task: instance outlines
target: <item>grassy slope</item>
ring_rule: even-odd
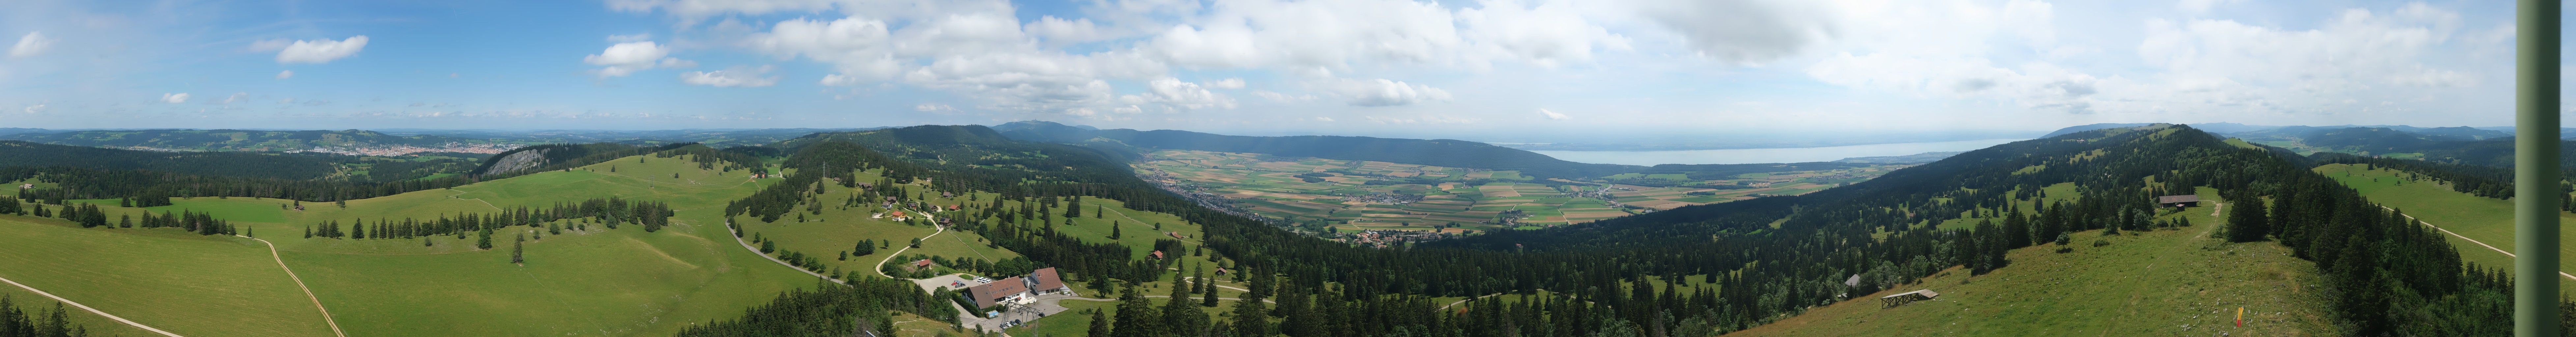
[[[305,203],[306,211],[280,210],[286,200],[247,198],[186,198],[153,210],[212,212],[278,244],[288,262],[304,278],[351,336],[662,336],[690,323],[738,317],[741,309],[764,302],[785,289],[814,286],[816,279],[739,249],[721,226],[721,206],[776,180],[750,181],[745,173],[702,170],[679,158],[627,158],[569,171],[548,172],[445,189],[350,201],[345,209],[331,203]],[[671,203],[677,214],[673,227],[650,234],[632,226],[611,230],[592,223],[588,232],[569,231],[527,243],[527,266],[508,264],[509,231],[496,236],[493,250],[474,250],[473,238],[433,237],[425,247],[421,238],[356,240],[300,237],[306,225],[320,221],[411,217],[425,219],[462,212],[489,213],[504,207],[546,207],[558,202],[610,196]],[[167,229],[92,229],[88,231],[186,239],[199,236]],[[262,249],[259,261],[271,272],[278,270]],[[292,299],[309,313],[311,304],[298,292]],[[111,216],[136,213],[140,209],[110,208]],[[318,313],[302,321],[320,326]],[[514,227],[523,232],[544,228]]]
[[[326,303],[343,317],[369,317],[373,320],[343,319],[343,326],[354,335],[380,336],[431,335],[532,336],[654,336],[670,334],[686,324],[738,316],[740,309],[761,303],[781,290],[812,286],[815,279],[738,249],[720,225],[721,205],[757,189],[744,173],[697,170],[693,164],[673,158],[646,158],[646,164],[631,157],[570,171],[555,171],[459,187],[436,197],[455,208],[472,208],[465,203],[511,206],[545,207],[557,202],[609,197],[669,202],[678,213],[673,227],[649,234],[631,226],[611,231],[594,224],[590,235],[556,235],[527,245],[525,266],[508,264],[507,236],[496,236],[496,249],[431,255],[350,254],[303,252],[289,254],[290,264],[311,277]],[[419,246],[418,240],[363,240]],[[470,242],[448,238],[435,239],[443,245],[452,240],[460,250]],[[351,202],[351,210],[361,210],[361,203]],[[513,227],[523,232],[542,228]]]
[[[2327,164],[2312,170],[2333,178],[2360,192],[2371,201],[2392,207],[2432,225],[2506,251],[2514,251],[2512,203],[2508,200],[2485,198],[2454,191],[2446,185],[2435,182],[2404,179],[2397,170],[2369,168],[2365,165]],[[2465,260],[2489,268],[2504,268],[2509,274],[2513,258],[2451,235],[2445,235]],[[2576,223],[2576,214],[2560,213],[2561,223]],[[2576,260],[2562,260],[2562,270],[2576,270]],[[2576,247],[2562,248],[2561,256],[2576,256]],[[2562,240],[2576,240],[2576,232],[2562,232]],[[2562,282],[2562,287],[2576,292],[2576,282]]]
[[[0,215],[0,267],[0,276],[140,323],[187,336],[332,336],[310,301],[277,266],[263,246],[251,240],[178,234],[176,229],[123,230],[157,235],[135,235],[75,227],[57,219]],[[83,323],[101,331],[112,331],[102,319]]]
[[[1954,269],[1905,286],[1816,309],[1769,324],[1733,334],[1744,336],[2024,336],[2193,335],[2274,336],[2330,335],[2334,332],[2324,298],[2315,292],[2325,288],[2312,263],[2291,257],[2287,248],[2270,242],[2230,244],[2208,236],[2220,227],[2209,206],[2166,217],[2188,216],[2196,226],[2109,237],[2091,231],[2074,234],[2073,253],[2055,253],[2056,245],[2035,246],[2010,252],[2011,265],[1986,275],[1971,276],[1964,270]],[[1939,299],[1882,310],[1876,297],[1927,288],[1943,294]],[[2246,327],[2232,327],[2235,309],[2246,308]],[[2097,239],[2110,241],[2110,246],[2094,247],[2089,244]],[[2204,200],[2217,200],[2204,188]]]
[[[153,333],[105,318],[65,304],[62,308],[68,312],[66,316],[71,324],[82,328],[92,336],[159,336]],[[37,319],[49,310],[53,310],[58,302],[37,294],[17,287],[0,284],[0,295],[5,295],[21,310],[27,311],[30,319]]]

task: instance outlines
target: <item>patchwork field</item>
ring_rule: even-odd
[[[1692,182],[1688,186],[1660,187],[1605,183],[1610,179],[1650,178],[1679,181],[1688,179],[1684,174],[1620,174],[1597,181],[1538,180],[1513,172],[1381,162],[1282,157],[1260,154],[1162,149],[1133,164],[1148,179],[1222,197],[1253,213],[1340,230],[1439,230],[1452,232],[1510,227],[1539,227],[1587,222],[1661,210],[1774,195],[1797,195],[1873,178],[1903,166],[1884,166],[1838,170],[1755,173],[1722,179]]]

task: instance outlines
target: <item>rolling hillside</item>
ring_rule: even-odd
[[[295,201],[257,198],[178,198],[173,205],[139,209],[113,207],[115,200],[81,201],[102,204],[111,218],[156,212],[208,212],[276,245],[286,265],[299,274],[350,336],[446,336],[462,334],[497,336],[663,336],[682,327],[669,322],[703,322],[733,315],[777,292],[813,286],[815,279],[738,248],[721,224],[721,204],[762,187],[745,172],[702,169],[688,157],[630,156],[606,163],[460,186],[348,201],[346,205],[303,201],[304,211],[291,209]],[[120,307],[109,312],[137,311],[143,324],[198,329],[188,336],[330,336],[313,304],[290,284],[282,285],[290,296],[270,295],[257,310],[221,308],[251,299],[223,300],[200,294],[259,295],[239,288],[282,284],[286,276],[258,242],[155,228],[84,229],[59,225],[0,226],[6,237],[36,240],[31,230],[51,228],[101,240],[163,240],[223,242],[237,253],[185,253],[203,259],[238,256],[234,262],[151,261],[208,270],[167,275],[236,275],[276,278],[272,281],[168,282],[106,287],[118,291],[63,294],[76,301],[114,303],[125,295],[184,312],[275,312],[246,325],[236,315],[149,315],[150,310]],[[393,238],[304,238],[299,234],[317,223],[452,218],[460,214],[488,214],[515,207],[544,207],[595,197],[667,202],[677,211],[671,228],[648,233],[632,225],[617,230],[579,219],[549,224],[587,229],[550,232],[548,227],[516,227],[501,231],[502,243],[491,249],[475,249],[472,235]],[[26,263],[0,263],[0,275],[44,289],[63,288],[86,275],[160,275],[166,273],[119,269],[118,254],[91,254],[49,257],[69,270],[45,271]],[[528,264],[509,264],[509,237],[512,233],[540,235],[526,245]],[[57,241],[75,247],[187,247],[174,243]],[[60,251],[68,248],[37,245],[21,247]],[[213,286],[225,290],[200,290],[175,286]],[[77,278],[51,280],[46,274]],[[492,321],[494,315],[517,318]]]

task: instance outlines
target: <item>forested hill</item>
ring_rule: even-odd
[[[321,146],[438,146],[451,143],[471,144],[490,143],[486,140],[428,135],[396,136],[367,130],[305,130],[297,131],[156,129],[152,130],[97,130],[27,133],[0,135],[0,139],[16,140],[65,145],[113,147],[145,147],[161,149],[203,151],[274,151],[303,150]]]
[[[1142,148],[1273,154],[1281,156],[1377,161],[1440,166],[1522,171],[1523,175],[1545,178],[1558,177],[1568,178],[1600,176],[1629,172],[1645,168],[1640,166],[1570,162],[1528,151],[1469,141],[1441,139],[1433,140],[1344,136],[1286,136],[1268,137],[1223,135],[1177,130],[1140,131],[1129,129],[1093,130],[1042,121],[1022,121],[992,127],[1003,135],[1018,140],[1044,142],[1071,143],[1105,140]]]
[[[2095,229],[2134,231],[2171,225],[2153,220],[2152,197],[2196,187],[2215,188],[2227,200],[2272,200],[2267,207],[2232,202],[2223,234],[2231,240],[2286,245],[2327,273],[2327,289],[2345,331],[2316,333],[2347,335],[2489,335],[2511,330],[2503,310],[2506,285],[2488,271],[2465,270],[2455,250],[2439,235],[2361,199],[2355,192],[2269,151],[2232,146],[2207,133],[2175,124],[2085,131],[1971,151],[1938,162],[1896,171],[1877,179],[1807,195],[1688,207],[1658,213],[1534,231],[1507,231],[1422,245],[1421,249],[1466,249],[1525,252],[1524,263],[1545,265],[1549,255],[1591,256],[1570,274],[1627,273],[1670,276],[1713,275],[1720,282],[1717,303],[1706,313],[1676,312],[1674,318],[1701,315],[1723,329],[1755,325],[1808,306],[1875,291],[1961,264],[1976,273],[2010,266],[2001,251],[2043,243],[2063,233]],[[2022,203],[2067,197],[2042,195],[2042,186],[2074,183],[2077,198],[2025,207]],[[1989,220],[1966,230],[1939,230],[1927,226],[1963,216]],[[1654,315],[1628,316],[1642,326]],[[1841,285],[1856,274],[1859,286]]]
[[[331,162],[315,156],[216,152],[178,153],[124,150],[77,146],[43,144],[20,141],[0,141],[0,167],[62,167],[123,170],[146,170],[187,174],[297,180],[321,178],[335,173],[336,169]]]

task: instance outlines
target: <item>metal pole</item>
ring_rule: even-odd
[[[2560,0],[2519,0],[2517,6],[2516,137],[2515,238],[2517,257],[2515,264],[2515,330],[2518,337],[2558,336],[2560,320],[2558,311],[2560,244],[2560,174],[2559,62]]]

